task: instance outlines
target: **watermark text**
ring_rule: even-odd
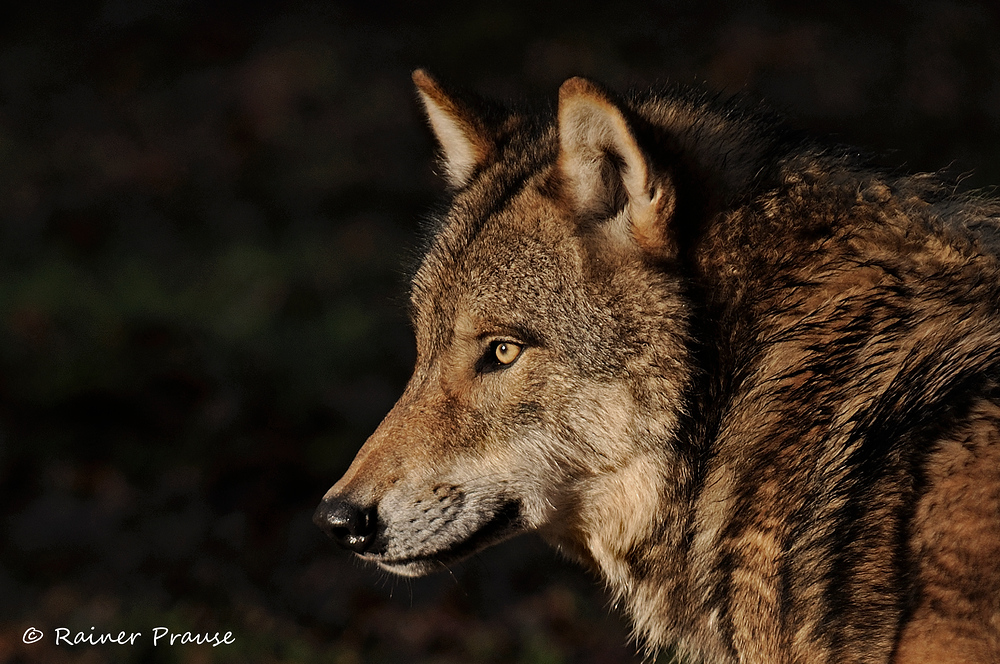
[[[100,632],[93,626],[88,630],[79,630],[75,631],[65,627],[57,627],[53,631],[54,646],[86,646],[109,645],[134,646],[143,639],[143,632]],[[190,631],[176,632],[166,626],[156,626],[148,636],[154,647],[167,647],[181,645],[207,645],[213,647],[235,644],[236,639],[232,631],[199,633]],[[35,627],[29,627],[23,634],[22,641],[26,644],[38,643],[45,639],[45,632]]]

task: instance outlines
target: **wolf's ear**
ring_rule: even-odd
[[[559,92],[558,124],[560,151],[558,163],[566,193],[578,213],[586,215],[609,216],[623,210],[627,228],[609,229],[620,234],[620,240],[636,242],[643,250],[664,258],[671,253],[667,226],[676,206],[675,190],[668,175],[654,172],[651,161],[637,139],[635,130],[620,107],[598,86],[584,78],[571,78],[562,85]]]
[[[493,142],[483,120],[465,103],[444,91],[440,84],[422,69],[417,69],[411,75],[429,120],[432,129],[441,147],[446,179],[451,186],[457,189],[466,184],[477,168],[485,162],[493,147]]]

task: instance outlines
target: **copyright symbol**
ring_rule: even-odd
[[[24,632],[22,641],[26,644],[31,644],[35,643],[39,641],[44,637],[44,633],[40,630],[33,627],[30,627]]]

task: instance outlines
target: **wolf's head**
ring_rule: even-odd
[[[439,146],[453,199],[413,280],[411,302],[418,351],[415,371],[401,398],[360,451],[345,476],[330,489],[316,513],[315,522],[341,544],[396,574],[421,575],[518,533],[537,529],[556,545],[609,571],[658,526],[668,488],[670,454],[687,379],[686,309],[674,267],[680,259],[672,223],[685,201],[677,192],[677,167],[657,130],[630,107],[584,79],[570,79],[560,88],[557,118],[502,111],[448,93],[422,70],[413,77]]]

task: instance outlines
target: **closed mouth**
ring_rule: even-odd
[[[485,523],[468,537],[447,547],[428,554],[422,554],[411,557],[386,558],[379,554],[358,554],[364,559],[376,563],[385,568],[397,573],[414,576],[428,573],[433,570],[468,557],[489,546],[510,538],[520,533],[523,528],[520,511],[520,505],[516,500],[506,503]]]

